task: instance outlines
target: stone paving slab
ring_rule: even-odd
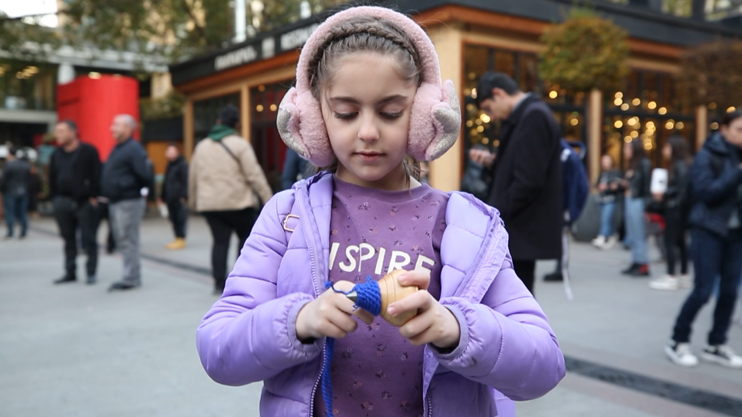
[[[53,236],[54,224],[49,219],[36,220],[26,241],[0,241],[0,416],[230,416],[257,417],[261,384],[235,388],[222,386],[211,381],[201,368],[195,348],[195,327],[216,298],[210,294],[210,276],[151,261],[143,261],[143,288],[127,293],[106,293],[107,286],[121,275],[121,261],[118,256],[100,255],[99,284],[90,287],[82,283],[54,286],[50,282],[62,274],[62,241]],[[742,372],[705,364],[690,370],[671,365],[661,353],[673,320],[687,291],[663,293],[650,290],[645,280],[621,277],[618,271],[628,262],[629,254],[619,249],[602,253],[586,245],[574,245],[572,260],[574,301],[567,301],[561,285],[537,282],[536,295],[546,311],[567,355],[742,399]],[[577,375],[569,375],[561,385],[543,398],[518,405],[518,417],[557,416],[712,417],[713,413]],[[191,217],[187,250],[170,253],[161,247],[173,238],[168,223],[158,218],[145,219],[143,231],[143,251],[156,257],[208,269],[211,239],[202,217]],[[699,350],[710,325],[710,308],[706,307],[697,320],[693,346]],[[730,333],[730,344],[742,351],[742,328],[734,327]],[[539,276],[553,268],[553,263],[543,262],[538,265]],[[655,277],[663,271],[660,265],[652,265]],[[98,236],[103,241],[104,226]],[[233,244],[231,259],[237,254]]]

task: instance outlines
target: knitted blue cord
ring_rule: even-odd
[[[336,289],[330,281],[326,282],[325,288],[331,288],[334,292],[348,295],[353,292],[357,292],[357,298],[355,307],[364,309],[373,315],[378,316],[381,311],[381,297],[379,285],[368,275],[365,283],[355,285],[351,291],[347,292]],[[322,370],[321,381],[322,394],[325,404],[327,417],[334,417],[332,406],[332,385],[330,371],[330,365],[332,361],[334,349],[334,338],[326,337],[326,357],[324,366]]]

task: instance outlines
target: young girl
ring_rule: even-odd
[[[667,257],[667,275],[649,282],[649,286],[654,289],[663,290],[675,290],[681,287],[688,289],[691,285],[688,275],[688,249],[686,239],[686,218],[688,197],[687,192],[691,159],[687,141],[681,136],[676,135],[669,138],[662,151],[663,156],[670,164],[668,186],[664,193],[653,195],[654,199],[662,204],[665,226],[664,234]],[[676,275],[676,262],[679,254],[680,275]]]
[[[205,316],[196,336],[203,367],[215,381],[232,386],[264,381],[260,407],[262,416],[515,416],[514,400],[531,400],[552,390],[565,374],[564,359],[544,313],[513,271],[505,230],[495,210],[467,194],[439,192],[415,179],[415,159],[434,160],[454,144],[461,124],[458,101],[451,81],[441,84],[438,62],[432,43],[421,28],[404,15],[379,7],[354,7],[331,17],[315,31],[304,47],[298,63],[296,88],[288,92],[279,110],[278,127],[285,142],[313,164],[328,168],[274,197],[264,208],[228,280],[222,297]],[[398,280],[403,286],[417,285],[421,290],[389,306],[387,312],[396,316],[415,310],[418,315],[399,329],[357,307],[342,293],[371,277],[376,281],[396,268],[407,271]]]
[[[651,164],[645,153],[642,139],[636,139],[624,145],[624,157],[630,162],[623,181],[623,186],[626,190],[625,205],[625,220],[628,243],[631,249],[632,257],[632,264],[622,274],[638,277],[645,277],[650,275],[648,265],[648,252],[645,222],[645,200],[650,194]]]
[[[620,185],[620,172],[614,168],[614,163],[613,159],[610,155],[606,154],[601,157],[601,165],[602,171],[599,177],[597,187],[599,191],[600,217],[600,231],[598,236],[591,242],[594,246],[600,249],[610,249],[615,243],[617,239],[614,235],[613,226],[613,218],[617,205],[618,196],[621,192]]]

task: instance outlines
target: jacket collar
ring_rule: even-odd
[[[708,150],[713,153],[725,156],[729,156],[735,159],[738,158],[733,153],[736,147],[724,139],[720,132],[716,132],[704,143],[704,147]]]
[[[514,125],[518,123],[525,111],[529,104],[539,100],[539,99],[535,94],[531,93],[527,93],[525,97],[514,107],[511,113],[508,117],[504,122],[505,123]]]

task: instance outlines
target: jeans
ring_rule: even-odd
[[[10,194],[3,196],[3,200],[6,224],[7,224],[7,232],[6,236],[11,237],[14,235],[14,229],[16,217],[21,226],[21,237],[25,237],[27,233],[28,223],[27,212],[28,198],[28,194]]]
[[[132,284],[137,285],[141,284],[140,251],[140,226],[144,214],[146,203],[142,197],[135,199],[129,199],[109,204],[110,219],[113,229],[117,248],[123,257],[123,281]]]
[[[614,201],[611,202],[601,203],[600,208],[600,231],[599,235],[606,238],[610,237],[614,234],[612,221],[618,204]]]
[[[206,218],[208,224],[213,238],[213,243],[211,256],[212,272],[216,289],[223,290],[226,282],[227,274],[227,259],[230,241],[233,232],[236,232],[239,240],[238,257],[239,252],[251,232],[259,214],[257,209],[249,207],[243,210],[227,211],[210,211],[202,213]]]
[[[721,345],[726,343],[732,316],[737,297],[738,288],[742,274],[742,230],[738,229],[732,230],[725,239],[702,228],[693,228],[691,232],[692,240],[692,254],[695,276],[694,289],[683,305],[675,323],[673,335],[673,340],[679,343],[686,343],[690,341],[691,327],[699,311],[708,301],[713,292],[716,277],[720,276],[719,292],[713,316],[713,326],[708,338],[708,345]]]
[[[682,275],[688,274],[688,251],[686,239],[686,233],[681,210],[678,208],[668,208],[665,213],[665,226],[664,237],[667,257],[667,273],[670,275],[675,275],[678,254],[680,258],[680,270]]]
[[[177,199],[176,201],[167,202],[168,214],[169,219],[173,226],[175,236],[178,238],[186,238],[186,229],[188,217],[188,210],[186,205]]]
[[[627,240],[631,248],[632,256],[632,263],[639,264],[648,264],[648,249],[645,224],[644,201],[642,198],[625,198],[625,217],[627,236]]]
[[[96,239],[98,224],[98,215],[97,208],[93,207],[89,201],[77,202],[67,197],[59,196],[53,199],[54,216],[64,242],[65,262],[65,272],[67,277],[76,277],[76,268],[77,246],[76,240],[77,230],[81,231],[82,240],[87,256],[86,271],[88,276],[95,276],[98,262],[98,249]]]

